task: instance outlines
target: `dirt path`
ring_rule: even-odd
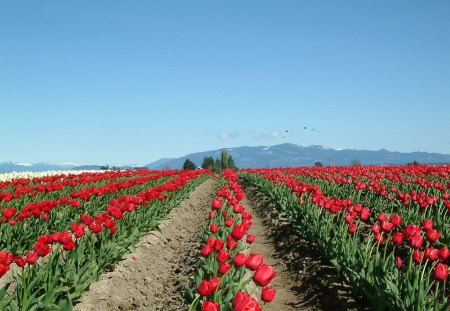
[[[252,253],[261,253],[264,257],[265,263],[272,265],[276,269],[277,274],[270,284],[270,285],[276,289],[276,298],[270,303],[264,305],[264,311],[295,310],[304,310],[300,308],[295,307],[299,299],[294,289],[296,285],[295,281],[291,277],[290,273],[284,267],[281,259],[276,257],[276,251],[272,237],[270,235],[270,229],[264,225],[263,221],[260,217],[260,212],[247,197],[242,200],[242,204],[253,216],[253,223],[249,232],[256,235],[256,239],[250,248]],[[248,286],[248,290],[251,295],[255,297],[260,297],[261,288],[252,282]]]
[[[312,245],[298,236],[293,229],[291,224],[286,221],[281,220],[273,205],[264,195],[260,194],[250,187],[244,187],[247,196],[242,203],[253,216],[253,224],[249,232],[256,235],[256,240],[251,246],[251,253],[262,253],[266,262],[274,266],[278,274],[270,284],[277,290],[276,300],[264,306],[264,311],[275,310],[283,311],[298,310],[332,310],[336,311],[345,310],[365,310],[364,304],[361,300],[354,296],[349,287],[341,283],[332,266],[323,258],[318,250]],[[251,282],[249,286],[252,296],[259,296],[261,289]]]
[[[156,310],[183,310],[187,309],[182,296],[182,285],[190,283],[187,277],[194,274],[197,257],[197,244],[199,240],[201,228],[207,223],[207,211],[210,207],[210,203],[215,193],[217,185],[214,180],[208,180],[196,188],[187,200],[183,201],[179,207],[171,211],[167,219],[160,224],[160,231],[153,231],[141,239],[136,246],[136,251],[128,256],[116,265],[114,271],[103,274],[98,282],[92,284],[89,290],[83,294],[78,304],[74,307],[74,311]]]

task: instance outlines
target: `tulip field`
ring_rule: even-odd
[[[450,252],[450,166],[423,166],[409,165],[397,167],[366,166],[263,169],[249,169],[239,172],[240,177],[271,198],[276,204],[282,216],[288,218],[299,234],[316,245],[325,256],[334,266],[341,277],[376,310],[390,309],[397,310],[448,310],[450,305],[448,280]]]
[[[218,186],[213,198],[205,209],[205,224],[199,237],[195,271],[191,276],[191,284],[185,284],[186,309],[221,311],[260,310],[277,299],[277,290],[272,281],[278,275],[275,267],[267,263],[263,255],[252,251],[252,244],[257,243],[258,237],[251,233],[253,216],[242,203],[247,188],[271,199],[278,211],[278,217],[286,219],[297,234],[317,247],[342,280],[374,310],[448,310],[450,306],[450,287],[448,281],[450,258],[450,166],[407,165],[399,166],[304,167],[264,169],[223,170],[219,177],[208,170],[134,170],[69,173],[60,172],[47,175],[20,175],[0,180],[0,310],[71,310],[86,289],[133,249],[139,238],[158,227],[165,217],[207,179],[213,179]],[[250,282],[255,290],[248,290]]]

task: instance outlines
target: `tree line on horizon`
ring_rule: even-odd
[[[201,168],[206,169],[211,169],[214,173],[219,174],[221,173],[223,169],[229,168],[235,170],[239,169],[236,166],[234,161],[231,155],[230,156],[225,148],[221,150],[220,158],[215,159],[211,156],[207,157],[204,157]],[[190,159],[186,159],[183,165],[183,169],[188,170],[194,170],[198,168],[196,164],[192,161]]]

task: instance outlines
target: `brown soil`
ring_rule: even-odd
[[[207,223],[207,212],[209,208],[217,186],[216,182],[212,180],[207,180],[196,189],[181,205],[170,212],[167,219],[160,224],[159,231],[152,231],[138,242],[135,252],[126,256],[124,260],[115,265],[114,271],[105,273],[101,276],[99,281],[91,285],[89,290],[83,294],[78,304],[74,307],[74,311],[153,310],[184,310],[188,308],[183,297],[183,284],[189,284],[189,276],[194,276],[198,258],[198,249],[197,245],[200,239],[202,229]]]
[[[361,298],[354,295],[349,286],[340,280],[334,268],[321,254],[315,246],[301,238],[294,230],[292,224],[285,220],[280,219],[279,215],[274,206],[267,197],[259,193],[249,186],[245,188],[248,198],[243,199],[243,204],[253,216],[253,223],[250,232],[256,235],[256,239],[250,248],[252,253],[262,253],[267,263],[273,265],[277,272],[276,276],[270,284],[276,289],[277,293],[274,301],[264,306],[264,310],[336,310],[366,310],[367,306]],[[251,282],[249,286],[250,293],[254,296],[260,296],[260,288]]]

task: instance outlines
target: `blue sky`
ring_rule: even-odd
[[[225,147],[267,145],[289,142],[303,145],[318,144],[331,147],[375,150],[383,148],[396,151],[426,151],[450,154],[450,1],[110,1],[34,1],[2,0],[0,4],[0,161],[37,162],[73,162],[85,164],[145,164],[163,157],[177,157],[193,152]]]

